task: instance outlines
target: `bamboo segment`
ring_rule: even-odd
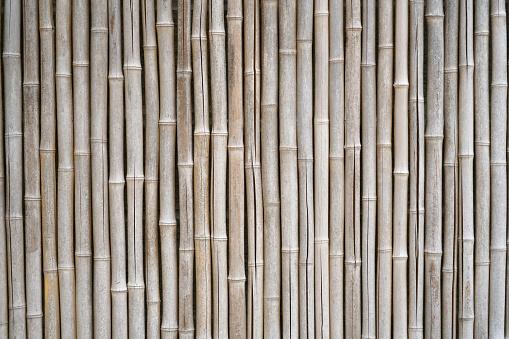
[[[377,195],[378,239],[377,272],[377,337],[384,339],[391,338],[392,288],[392,177],[392,117],[393,51],[393,2],[389,0],[379,1],[378,39],[377,110]]]
[[[491,262],[489,275],[489,337],[503,337],[505,324],[507,320],[507,302],[504,297],[507,293],[506,286],[506,255],[507,249],[506,244],[507,228],[507,157],[506,153],[507,139],[507,58],[506,43],[507,43],[505,2],[491,0],[492,55],[491,102],[490,110],[491,124],[491,146],[490,150],[491,162],[491,192],[492,196],[491,207],[491,235],[490,254],[488,258]],[[482,60],[477,58],[482,70]],[[476,313],[476,323],[478,316],[484,316]],[[478,242],[484,240],[482,235]],[[476,72],[480,70],[476,66]],[[482,286],[487,289],[488,285]]]
[[[175,210],[175,172],[176,138],[175,82],[175,72],[174,25],[172,11],[172,2],[168,0],[157,0],[157,21],[156,25],[158,42],[159,80],[159,100],[160,105],[159,126],[159,185],[160,213],[159,220],[161,251],[162,297],[162,314],[161,335],[162,339],[177,338],[178,330],[178,297],[177,234],[177,224]]]
[[[0,337],[7,338],[9,333],[9,297],[10,295],[8,287],[10,287],[10,283],[8,280],[8,275],[10,268],[7,259],[8,250],[7,245],[5,198],[5,181],[4,158],[4,138],[0,137],[0,259]],[[0,136],[3,136],[4,117],[2,83],[2,77],[0,77]],[[0,23],[0,40],[1,38],[1,25]],[[2,6],[0,2],[0,10]],[[1,67],[1,59],[0,61],[0,69]]]
[[[444,108],[444,23],[443,0],[428,1],[426,16],[428,35],[428,76],[427,108],[426,115],[427,122],[426,131],[426,189],[425,208],[427,212],[425,216],[425,246],[424,250],[425,268],[424,273],[425,277],[425,320],[424,335],[427,339],[441,337],[441,272],[442,250],[442,184],[443,172],[442,168],[443,158],[444,118],[443,112]]]

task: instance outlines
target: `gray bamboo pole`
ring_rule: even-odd
[[[4,140],[3,136],[4,116],[3,104],[2,77],[0,77],[0,259],[0,337],[7,338],[9,333],[9,294],[8,276],[9,270],[7,240],[5,200],[5,181],[4,158]],[[1,19],[0,15],[0,40],[2,30]],[[0,2],[0,11],[2,7]],[[1,58],[0,60],[0,69],[1,67]]]

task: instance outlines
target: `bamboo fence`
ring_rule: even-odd
[[[26,0],[1,2],[0,149],[0,338],[358,338],[509,338],[508,181],[508,28],[505,0]]]

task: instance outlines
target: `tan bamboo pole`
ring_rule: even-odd
[[[392,289],[392,241],[393,237],[392,230],[392,114],[393,102],[392,98],[393,84],[393,2],[389,0],[379,1],[378,30],[378,41],[377,108],[377,190],[378,244],[377,267],[377,303],[376,307],[377,327],[377,337],[384,339],[391,339]]]
[[[158,43],[160,113],[159,118],[159,142],[160,146],[159,159],[159,185],[160,213],[159,220],[161,251],[162,299],[162,314],[161,335],[162,339],[177,338],[178,332],[178,302],[177,227],[175,208],[175,189],[176,121],[175,96],[175,61],[173,12],[171,0],[157,0],[157,20],[156,24]]]
[[[314,0],[314,63],[315,67],[314,80],[315,99],[314,106],[314,118],[313,122],[314,132],[313,140],[314,146],[314,177],[315,189],[314,193],[315,239],[314,259],[318,262],[315,266],[315,322],[321,326],[315,326],[315,334],[318,338],[330,336],[329,299],[329,169],[329,59],[329,8],[327,0]]]
[[[229,274],[228,278],[229,284],[229,337],[234,338],[246,338],[246,309],[244,256],[244,226],[245,192],[244,169],[243,108],[243,76],[242,57],[243,53],[242,36],[243,13],[242,0],[229,0],[227,6],[228,68],[228,161],[229,229]]]
[[[192,93],[191,82],[192,73],[191,62],[191,0],[178,0],[178,41],[177,74],[177,133],[178,157],[180,221],[179,268],[179,338],[194,338],[193,306],[193,272],[194,250],[193,201],[193,158],[191,97]]]
[[[41,272],[42,268],[41,221],[41,173],[39,152],[40,92],[39,58],[38,1],[23,1],[23,102],[24,186],[25,239],[26,281],[26,296],[27,308],[26,312],[27,330],[27,336],[31,338],[43,338],[43,308],[42,301],[43,297]]]
[[[5,4],[4,15],[4,36],[2,56],[4,65],[3,70],[5,94],[4,102],[5,112],[5,157],[6,179],[6,223],[8,276],[9,300],[9,334],[11,338],[24,338],[27,332],[26,327],[26,318],[24,257],[23,198],[23,148],[21,71],[21,2],[10,2]]]
[[[507,174],[506,170],[507,164],[506,150],[507,142],[506,138],[507,132],[507,60],[506,42],[507,43],[505,2],[492,0],[491,5],[491,25],[492,31],[491,36],[492,54],[491,65],[492,69],[491,86],[491,104],[490,108],[491,128],[491,145],[490,149],[491,163],[491,193],[493,198],[491,202],[491,241],[489,258],[491,262],[489,276],[489,310],[489,337],[503,337],[507,313],[505,296],[506,292],[506,255],[507,249],[506,244],[507,228]],[[479,58],[477,62],[482,65],[483,60]],[[478,317],[483,315],[476,313],[476,322]],[[483,70],[476,67],[476,72]],[[482,237],[476,241],[483,241]],[[488,288],[487,283],[484,288]]]
[[[228,338],[228,319],[227,246],[226,212],[227,176],[227,148],[228,136],[227,113],[227,86],[224,11],[224,2],[220,0],[210,0],[209,5],[210,66],[211,77],[212,141],[211,154],[212,158],[211,169],[211,176],[210,201],[211,213],[212,261],[212,294],[213,312],[212,337],[217,338]]]
[[[425,338],[441,338],[441,271],[442,249],[442,196],[444,117],[443,113],[444,103],[444,16],[442,0],[434,0],[427,3],[426,19],[428,33],[427,44],[428,48],[427,81],[428,90],[427,94],[426,129],[426,187],[425,208],[427,212],[425,216],[425,246],[424,250],[425,262],[425,297],[424,332]]]
[[[314,296],[315,292],[314,275],[314,219],[313,146],[313,31],[313,0],[298,0],[297,5],[297,104],[297,134],[298,156],[299,195],[299,304],[300,336],[304,338],[314,337],[315,331],[315,309]]]
[[[444,189],[443,193],[444,205],[443,247],[442,280],[442,335],[444,339],[456,338],[457,316],[457,212],[456,208],[458,184],[458,162],[457,158],[458,136],[457,128],[458,106],[458,96],[457,92],[458,80],[458,24],[459,4],[457,0],[445,1],[444,49],[444,98],[448,98],[444,103]]]
[[[3,101],[2,80],[0,76],[0,259],[0,337],[7,338],[9,333],[9,292],[10,282],[8,282],[8,264],[8,258],[7,237],[5,206],[5,181],[4,158],[4,141],[3,134],[4,118]],[[0,40],[2,30],[1,19],[0,15]],[[0,11],[2,7],[0,2]],[[0,69],[1,67],[1,60],[0,58]]]

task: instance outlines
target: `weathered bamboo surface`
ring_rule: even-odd
[[[0,338],[399,338],[509,338],[508,219],[508,58],[506,3],[502,0],[28,0],[1,1],[0,146]]]

